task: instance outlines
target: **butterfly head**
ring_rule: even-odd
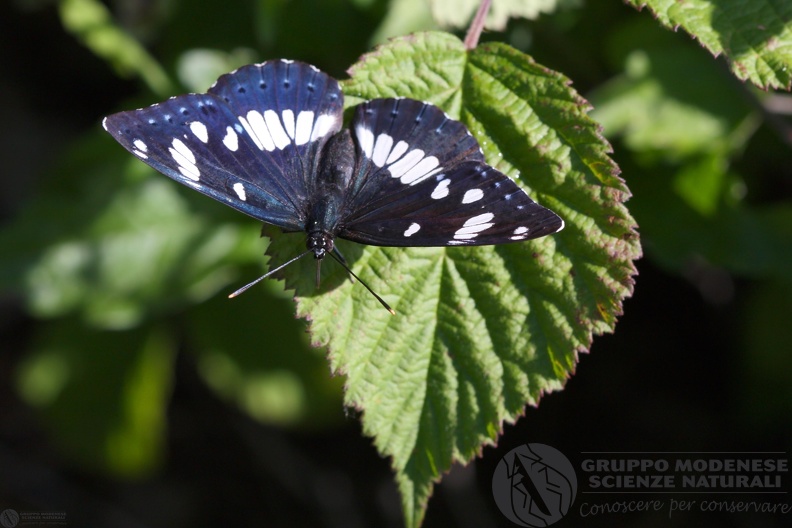
[[[332,235],[321,231],[317,231],[309,233],[306,242],[307,249],[313,252],[315,259],[320,260],[324,258],[329,253],[333,251],[334,247],[334,240]]]

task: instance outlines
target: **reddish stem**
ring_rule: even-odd
[[[465,39],[464,41],[464,45],[467,50],[473,50],[478,44],[479,39],[484,27],[485,20],[491,4],[491,0],[482,0],[477,12],[471,24]]]

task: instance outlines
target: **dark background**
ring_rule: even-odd
[[[485,38],[518,44],[541,63],[570,77],[581,94],[606,105],[608,84],[622,75],[626,48],[651,51],[666,41],[684,50],[702,64],[710,64],[719,88],[696,99],[685,87],[701,72],[692,68],[668,90],[669,96],[718,111],[718,101],[742,100],[742,112],[755,115],[756,126],[736,148],[718,154],[731,181],[738,179],[746,190],[737,200],[725,196],[716,214],[689,222],[691,212],[669,197],[673,175],[696,162],[696,153],[685,155],[611,136],[616,158],[635,197],[628,204],[641,227],[646,256],[639,262],[634,296],[626,302],[614,335],[598,336],[562,392],[547,395],[514,425],[507,425],[497,447],[485,447],[481,457],[467,467],[455,467],[434,491],[424,526],[511,526],[495,508],[490,492],[492,471],[504,453],[525,442],[542,442],[561,450],[577,465],[587,451],[787,451],[790,444],[790,324],[792,261],[782,258],[792,245],[786,222],[792,184],[792,156],[783,135],[784,118],[766,113],[766,96],[734,81],[722,59],[714,60],[689,37],[659,29],[649,15],[617,3],[562,10],[533,22],[512,22],[506,33],[487,33]],[[223,325],[211,330],[212,311],[195,316],[198,304],[183,300],[148,311],[138,325],[172,329],[173,370],[161,453],[150,469],[120,475],[103,467],[99,451],[91,460],[91,430],[66,432],[54,410],[31,405],[19,387],[20,367],[43,350],[88,348],[120,331],[94,328],[74,310],[56,314],[36,309],[30,302],[31,286],[26,272],[58,236],[50,234],[60,219],[46,216],[39,225],[26,212],[44,195],[72,199],[84,174],[65,171],[63,162],[81,138],[100,135],[98,121],[110,112],[160,100],[138,80],[123,77],[63,28],[57,6],[46,2],[0,3],[0,123],[0,219],[4,230],[0,309],[0,510],[66,512],[70,526],[158,527],[163,526],[401,526],[399,499],[388,464],[361,433],[355,412],[342,409],[337,379],[326,404],[286,425],[259,420],[209,387],[200,372],[201,334],[194,333],[194,321],[207,321],[215,340],[223,342]],[[255,9],[247,3],[121,2],[108,6],[171,73],[182,51],[196,47],[229,50],[242,45],[255,51],[257,59],[285,56],[312,62],[338,78],[370,45],[372,35],[389,11],[384,2],[299,2],[261,2]],[[678,515],[630,514],[581,520],[575,511],[557,526],[789,526],[789,516],[738,514]],[[289,320],[289,302],[280,298],[276,314],[256,294],[242,308],[257,311],[246,323],[261,340],[251,353],[262,353],[279,338],[268,333],[267,319],[300,331],[302,323]],[[79,401],[83,412],[91,414],[91,394]],[[226,299],[218,293],[206,302],[214,309]],[[126,154],[104,141],[111,155],[123,160]],[[242,266],[238,277],[253,276],[254,268]],[[228,214],[208,206],[211,216]],[[76,348],[69,335],[81,335]]]

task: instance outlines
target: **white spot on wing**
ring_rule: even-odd
[[[332,114],[322,114],[316,119],[310,139],[310,141],[314,141],[326,135],[332,131],[337,130],[340,126],[337,117]]]
[[[471,218],[467,220],[464,224],[465,227],[484,224],[490,222],[494,217],[494,213],[484,213]]]
[[[233,185],[233,189],[236,193],[240,200],[245,201],[246,201],[246,194],[245,189],[242,183],[238,182]]]
[[[365,156],[370,159],[372,158],[373,149],[374,145],[374,140],[373,133],[369,129],[362,125],[358,125],[355,130],[356,134],[362,150]]]
[[[238,136],[234,129],[230,126],[226,128],[226,134],[223,140],[224,145],[231,151],[238,151]]]
[[[189,123],[189,127],[195,136],[204,143],[208,143],[208,131],[206,127],[203,123],[198,121],[193,121],[195,122]]]
[[[481,199],[484,193],[481,189],[471,189],[467,191],[464,196],[463,195],[462,204],[467,204],[472,203]]]
[[[247,132],[251,137],[259,148],[261,150],[274,151],[275,145],[270,134],[263,117],[258,111],[252,110],[247,113],[247,119],[240,117],[240,121]]]
[[[287,109],[282,112],[282,119],[287,135],[293,140],[295,136],[295,120],[293,110]]]
[[[107,125],[107,117],[104,117],[102,121],[102,127],[105,129],[103,130],[109,131]]]
[[[190,149],[179,139],[174,139],[172,143],[174,150],[184,158],[187,162],[191,164],[195,164],[196,160],[194,155]],[[171,153],[175,156],[176,158],[175,154]]]
[[[419,231],[421,227],[418,223],[412,223],[404,233],[404,237],[409,237]]]
[[[311,140],[311,135],[314,119],[314,111],[301,111],[297,116],[295,136],[295,144],[299,146],[307,143]]]
[[[276,112],[272,110],[266,110],[264,113],[264,119],[268,128],[275,146],[280,150],[282,150],[291,143],[291,142]]]
[[[463,225],[463,227],[457,230],[454,235],[454,239],[459,240],[468,240],[476,237],[480,232],[489,228],[494,224],[490,222],[494,218],[494,214],[490,213],[483,213],[467,220]]]
[[[414,185],[432,176],[441,170],[439,167],[439,160],[433,156],[429,156],[424,158],[401,177],[401,182],[404,184]]]
[[[513,232],[513,236],[510,237],[510,239],[516,241],[525,239],[529,230],[530,229],[524,226],[521,226],[516,228]]]
[[[190,149],[178,138],[172,141],[173,148],[168,148],[171,155],[179,166],[178,168],[181,174],[194,181],[199,181],[200,173],[196,165],[196,160],[194,155]]]
[[[450,183],[450,179],[444,179],[438,183],[431,195],[432,199],[440,199],[445,198],[450,193],[448,188]]]
[[[406,154],[405,156],[392,165],[388,166],[388,170],[393,178],[400,178],[422,160],[424,155],[423,151],[419,149],[414,149]]]
[[[403,156],[410,146],[404,141],[399,141],[395,146],[388,157],[386,161],[387,164],[391,164]]]
[[[149,157],[145,153],[148,149],[147,145],[143,141],[139,139],[135,139],[133,142],[133,147],[132,152],[139,157],[143,159],[147,159]]]
[[[384,166],[393,146],[393,138],[387,134],[382,133],[378,136],[373,149],[372,160],[379,168]]]

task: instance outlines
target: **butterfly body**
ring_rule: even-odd
[[[313,251],[315,258],[320,259],[328,252],[334,250],[334,239],[338,231],[338,223],[341,218],[348,187],[354,168],[354,146],[348,130],[342,130],[330,138],[322,154],[315,184],[307,204],[308,213],[305,229],[307,236],[307,247]]]
[[[409,99],[373,99],[357,106],[349,128],[343,129],[343,95],[337,81],[309,64],[278,60],[243,67],[219,78],[206,94],[186,94],[144,109],[117,113],[104,119],[103,126],[119,143],[147,164],[171,178],[255,218],[289,232],[305,231],[307,250],[319,260],[334,252],[335,237],[370,245],[393,246],[463,246],[519,242],[551,234],[563,228],[563,221],[553,212],[537,204],[512,179],[487,164],[478,143],[465,126],[431,104]]]

